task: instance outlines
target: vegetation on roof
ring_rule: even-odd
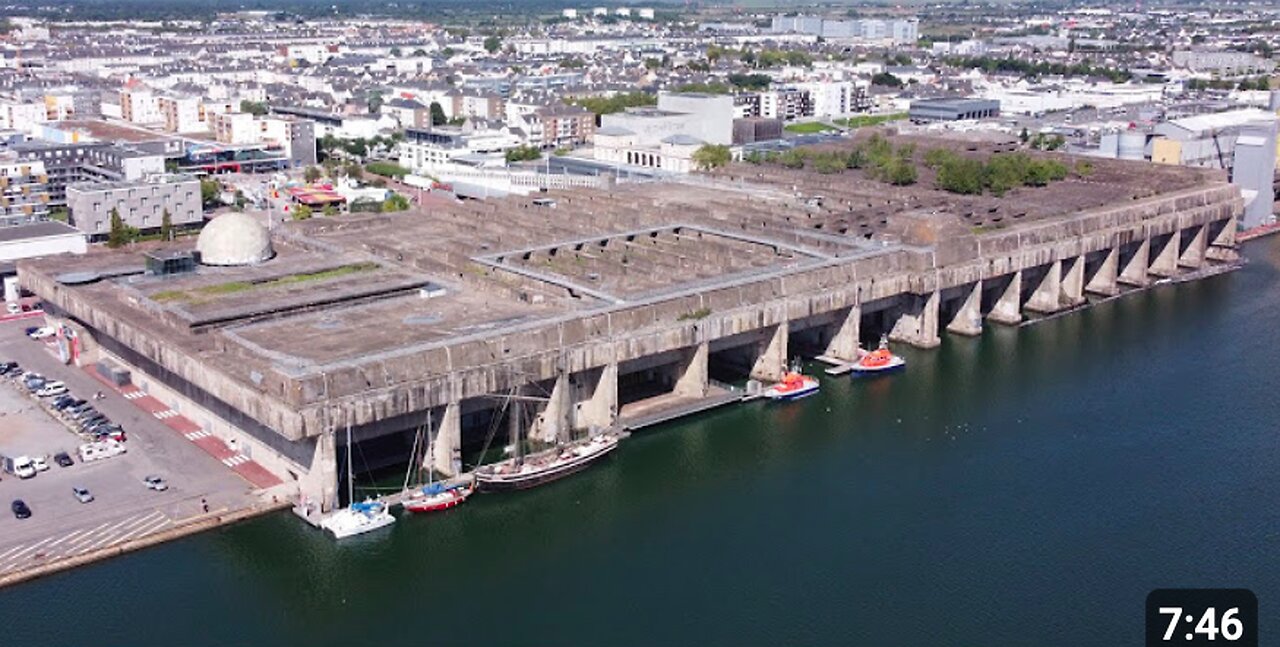
[[[255,281],[234,281],[186,289],[177,289],[160,291],[151,295],[151,299],[158,302],[175,302],[198,303],[205,302],[211,297],[237,293],[253,290],[294,285],[300,283],[330,279],[373,270],[381,267],[375,262],[359,262],[317,271],[291,274],[279,277]]]

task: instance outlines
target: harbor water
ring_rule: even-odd
[[[1162,587],[1246,587],[1258,594],[1264,645],[1280,636],[1280,318],[1280,237],[1247,244],[1245,269],[1197,282],[1159,287],[1018,329],[989,326],[981,338],[945,337],[937,351],[903,350],[907,371],[876,379],[826,378],[818,395],[792,404],[747,403],[636,433],[607,461],[565,481],[520,494],[476,496],[457,510],[426,517],[403,517],[388,530],[338,543],[284,512],[0,591],[0,622],[32,645],[702,645],[836,644],[847,645],[1136,645],[1143,640],[1143,603],[1150,589]]]

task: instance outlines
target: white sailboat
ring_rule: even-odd
[[[333,534],[336,540],[376,530],[390,525],[396,521],[384,503],[370,499],[360,502],[354,502],[354,482],[351,459],[352,455],[351,429],[348,423],[347,438],[348,506],[333,513],[320,522],[320,526]]]

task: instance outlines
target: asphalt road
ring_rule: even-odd
[[[82,465],[74,451],[83,441],[16,382],[0,377],[0,410],[7,413],[0,420],[0,453],[49,454],[68,450],[77,464],[63,469],[50,461],[50,469],[26,480],[0,473],[0,574],[52,558],[99,548],[162,530],[183,519],[203,513],[201,499],[206,499],[212,511],[242,508],[256,500],[249,483],[179,434],[102,385],[80,368],[63,365],[43,344],[24,337],[23,328],[40,323],[36,320],[0,323],[0,360],[16,361],[25,368],[64,382],[74,395],[88,400],[99,390],[108,395],[94,406],[127,430],[127,454]],[[11,501],[21,498],[34,512],[29,519],[17,520],[10,511]],[[170,486],[166,492],[147,489],[141,479],[150,474],[162,476]],[[87,487],[96,500],[83,505],[72,496],[72,486]]]

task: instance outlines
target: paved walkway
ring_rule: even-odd
[[[30,568],[34,565],[85,554],[163,530],[173,525],[173,520],[161,511],[153,510],[122,519],[109,521],[95,527],[80,529],[12,547],[0,553],[0,575]]]
[[[282,484],[282,480],[248,457],[230,448],[220,439],[159,400],[131,384],[119,387],[98,373],[95,366],[89,365],[81,368],[101,383],[118,392],[136,407],[148,413],[224,464],[260,490]]]

